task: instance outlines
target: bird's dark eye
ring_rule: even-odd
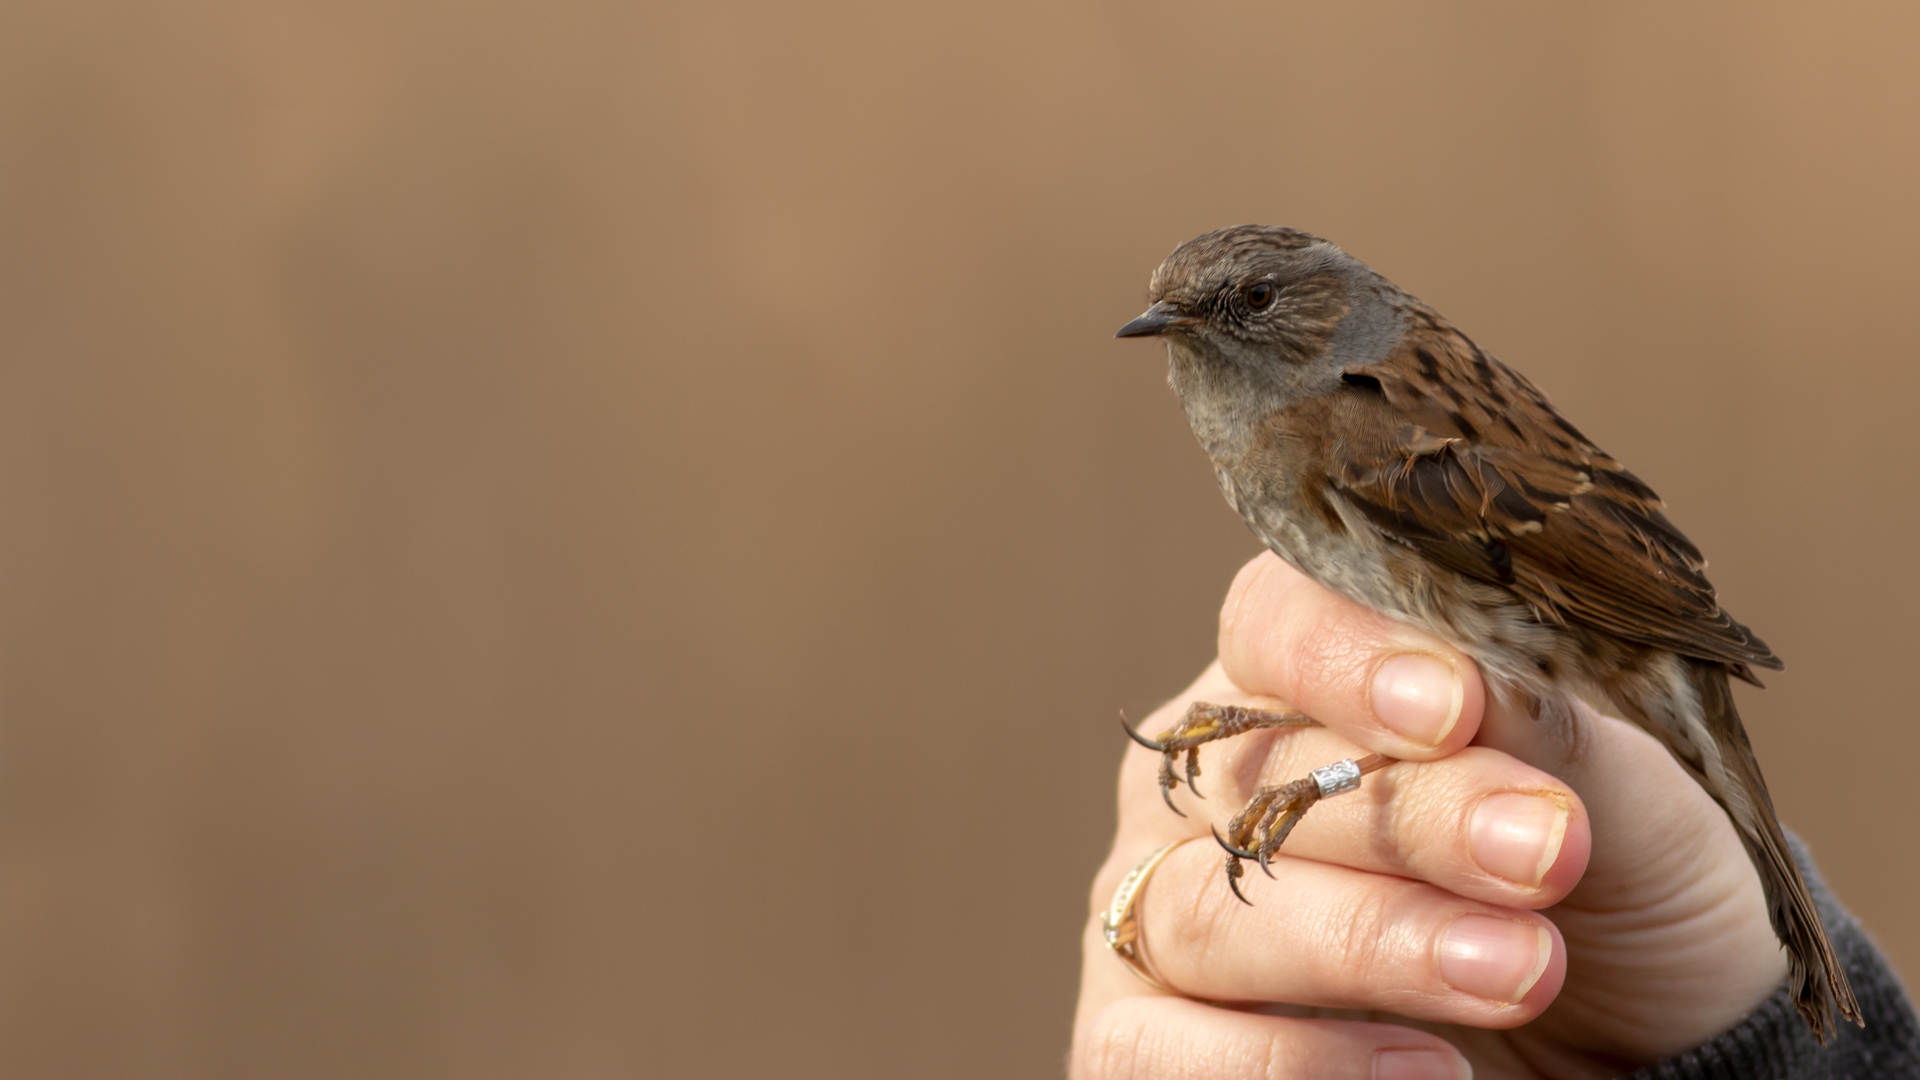
[[[1257,311],[1265,308],[1270,305],[1274,298],[1276,291],[1271,283],[1263,281],[1249,286],[1245,293],[1245,299],[1249,308]]]

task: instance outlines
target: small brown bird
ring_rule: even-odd
[[[1451,643],[1479,663],[1493,693],[1545,717],[1564,715],[1576,693],[1597,694],[1655,737],[1727,812],[1760,875],[1775,932],[1787,950],[1795,1006],[1823,1043],[1832,1034],[1832,1005],[1857,1024],[1862,1016],[1784,838],[1730,691],[1729,676],[1759,685],[1752,668],[1781,668],[1771,649],[1720,608],[1699,551],[1665,518],[1657,495],[1565,421],[1528,380],[1488,354],[1434,311],[1328,241],[1293,229],[1248,225],[1208,233],[1180,245],[1152,275],[1149,308],[1116,336],[1167,338],[1173,387],[1230,503],[1266,545],[1317,583]],[[1389,761],[1377,756],[1259,792],[1228,826],[1228,876],[1237,896],[1242,857],[1265,863],[1308,807]],[[1201,704],[1157,741],[1134,736],[1162,754],[1162,796],[1178,784],[1173,767],[1183,753],[1190,787],[1201,744],[1258,728],[1312,724],[1300,714]]]

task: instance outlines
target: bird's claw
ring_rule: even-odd
[[[1184,818],[1187,816],[1181,811],[1177,807],[1171,800],[1171,787],[1163,785],[1158,788],[1167,807],[1178,816]]]
[[[1199,748],[1207,743],[1261,728],[1313,726],[1317,723],[1299,712],[1267,710],[1194,702],[1179,722],[1156,739],[1144,735],[1129,723],[1123,710],[1120,715],[1123,730],[1133,742],[1162,756],[1158,779],[1164,800],[1175,813],[1184,816],[1171,801],[1170,790],[1180,785],[1182,772],[1187,787],[1196,798],[1205,798],[1197,789],[1197,778],[1202,772],[1198,755]],[[1183,768],[1177,772],[1174,766],[1183,753],[1185,757]]]
[[[1210,831],[1221,848],[1237,859],[1253,859],[1257,858],[1256,854],[1235,846],[1222,836],[1216,828],[1210,826]]]
[[[1130,739],[1142,746],[1154,752],[1165,752],[1165,745],[1139,733],[1128,721],[1123,710],[1119,715],[1123,729]]]
[[[1319,788],[1314,780],[1306,779],[1261,790],[1228,824],[1225,837],[1215,830],[1215,839],[1229,855],[1227,868],[1228,884],[1236,897],[1249,904],[1238,885],[1243,872],[1241,860],[1253,861],[1269,879],[1277,880],[1270,863],[1303,815],[1319,798]]]

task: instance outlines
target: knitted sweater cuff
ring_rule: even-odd
[[[1816,872],[1802,843],[1788,836],[1794,854],[1845,969],[1867,1023],[1861,1029],[1836,1016],[1838,1035],[1824,1047],[1817,1043],[1794,1008],[1785,985],[1733,1028],[1697,1048],[1637,1071],[1629,1080],[1840,1080],[1844,1078],[1920,1078],[1920,1030],[1912,1006],[1896,975],[1855,919],[1839,903]]]

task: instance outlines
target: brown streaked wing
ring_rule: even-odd
[[[1783,666],[1766,645],[1719,607],[1699,550],[1664,517],[1657,495],[1563,420],[1531,384],[1436,318],[1415,321],[1398,354],[1383,363],[1348,369],[1348,387],[1331,413],[1335,431],[1350,437],[1332,439],[1330,477],[1337,489],[1381,531],[1456,572],[1510,588],[1552,621],[1585,625],[1620,637],[1704,659],[1776,669]]]

